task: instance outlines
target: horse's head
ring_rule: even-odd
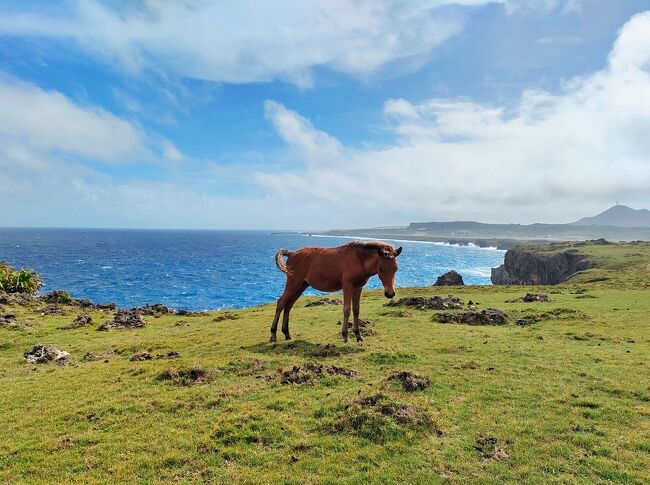
[[[398,270],[398,266],[396,258],[402,253],[402,247],[397,248],[396,250],[392,250],[389,246],[378,251],[379,255],[378,270],[377,274],[383,285],[384,289],[384,295],[388,298],[393,298],[395,295],[395,274]]]

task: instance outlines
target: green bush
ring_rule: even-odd
[[[24,269],[16,270],[5,263],[0,263],[0,291],[3,291],[7,293],[24,293],[31,294],[35,293],[42,284],[40,276],[35,272],[29,269]]]

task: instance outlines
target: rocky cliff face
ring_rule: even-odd
[[[515,248],[507,251],[505,257],[504,264],[491,270],[491,280],[493,284],[500,285],[555,285],[567,280],[575,273],[594,266],[593,262],[573,248],[565,251],[551,254],[546,254],[526,248]]]

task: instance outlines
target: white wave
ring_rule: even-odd
[[[505,249],[504,251],[494,246],[482,247],[478,246],[471,242],[469,242],[465,245],[457,243],[451,243],[440,241],[427,241],[421,240],[399,239],[377,238],[370,237],[352,236],[324,235],[318,234],[308,234],[299,234],[302,236],[308,237],[331,238],[336,238],[356,240],[373,240],[395,242],[402,242],[420,244],[425,244],[452,247],[463,247],[471,249],[497,251],[506,253]]]

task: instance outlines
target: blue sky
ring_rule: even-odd
[[[472,219],[490,222],[565,222],[603,210],[617,200],[635,207],[650,207],[650,71],[650,1],[477,0],[218,2],[137,2],[88,0],[60,2],[1,2],[0,13],[0,226],[318,229],[406,224],[411,221]]]

